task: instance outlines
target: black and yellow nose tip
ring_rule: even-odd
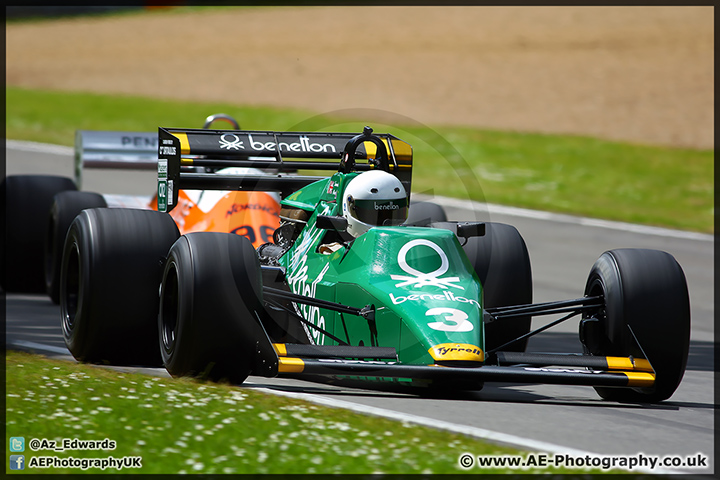
[[[446,343],[433,346],[428,351],[434,360],[438,362],[456,361],[469,362],[484,362],[484,353],[481,348],[470,344]]]

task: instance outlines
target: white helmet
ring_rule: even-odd
[[[347,232],[357,238],[374,226],[391,225],[399,225],[407,219],[408,207],[408,201],[406,191],[398,178],[391,174],[381,170],[371,170],[360,174],[350,181],[344,193],[342,206],[343,216],[347,219],[348,225]]]

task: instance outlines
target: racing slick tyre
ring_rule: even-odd
[[[599,311],[584,314],[586,318],[593,316],[601,322],[601,328],[590,330],[595,338],[586,339],[585,344],[590,354],[596,355],[646,358],[657,375],[653,387],[627,388],[594,387],[602,399],[626,402],[658,402],[669,398],[677,388],[684,374],[688,356],[690,331],[690,310],[688,290],[685,277],[681,267],[672,255],[663,251],[643,249],[618,249],[605,252],[593,265],[586,284],[585,296],[604,296],[604,307]]]
[[[482,237],[471,237],[463,247],[478,276],[483,289],[484,308],[528,304],[532,303],[532,278],[531,265],[527,248],[523,238],[515,227],[506,224],[489,222],[485,224],[486,232]],[[485,348],[489,351],[501,346],[529,332],[531,327],[531,316],[524,316],[485,324]],[[527,338],[504,346],[502,351],[524,352],[527,345]]]
[[[234,384],[241,384],[251,372],[256,348],[253,324],[263,312],[261,273],[259,260],[255,250],[247,238],[235,234],[214,232],[197,232],[182,236],[170,249],[163,275],[158,326],[160,333],[160,349],[165,367],[172,376],[194,376],[215,381],[227,381]]]
[[[170,248],[179,236],[178,228],[169,214],[148,210],[112,208],[84,209],[73,221],[68,231],[63,251],[60,287],[61,326],[66,346],[77,360],[90,363],[106,363],[118,365],[162,366],[158,346],[157,320],[159,305],[159,288],[165,259]]]
[[[45,278],[46,290],[51,299],[55,304],[59,304],[60,269],[65,238],[68,230],[72,222],[81,211],[88,208],[106,208],[107,204],[103,196],[97,193],[76,191],[65,191],[59,193],[54,197],[49,216],[45,244]]]
[[[47,233],[47,217],[55,195],[66,190],[77,190],[74,182],[68,177],[40,175],[16,175],[6,177],[0,186],[0,198],[4,198],[5,232],[0,237],[0,245],[3,257],[2,277],[0,281],[4,290],[8,292],[45,293],[43,248]]]
[[[406,225],[419,226],[426,226],[436,222],[447,222],[447,216],[442,206],[432,202],[420,201],[422,202],[414,202],[410,204],[407,220],[403,223]]]

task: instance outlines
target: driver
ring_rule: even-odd
[[[406,191],[399,179],[390,173],[380,170],[371,170],[360,174],[350,181],[344,193],[342,207],[342,213],[348,223],[347,230],[355,239],[374,226],[399,225],[406,221],[408,213],[408,200]]]
[[[408,210],[408,198],[404,187],[398,178],[391,174],[381,170],[371,170],[360,174],[349,182],[343,196],[342,213],[348,223],[347,232],[355,239],[375,226],[399,225],[407,220]],[[322,244],[319,248],[319,253],[330,254],[342,248],[342,243],[335,242],[327,244]]]

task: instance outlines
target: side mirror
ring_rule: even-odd
[[[485,223],[481,222],[459,222],[457,225],[457,236],[463,238],[477,237],[485,235]]]
[[[334,230],[338,232],[346,232],[348,225],[347,219],[342,216],[318,215],[316,221],[316,227],[325,230]]]

